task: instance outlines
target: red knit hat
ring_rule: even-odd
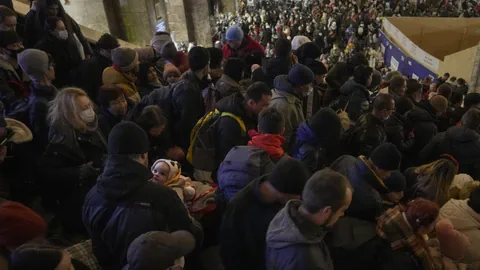
[[[10,201],[5,202],[0,204],[0,246],[7,247],[17,247],[33,239],[44,235],[47,229],[47,225],[43,218],[41,217],[31,209],[19,203]]]

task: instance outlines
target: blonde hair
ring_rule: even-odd
[[[449,198],[449,190],[454,178],[457,173],[457,168],[455,164],[451,161],[447,159],[441,159],[421,166],[416,168],[415,171],[421,177],[425,180],[424,186],[431,186],[435,187],[435,194],[428,194],[430,198],[428,199],[432,200],[441,206],[447,202]]]
[[[77,105],[76,100],[79,97],[84,96],[88,98],[88,96],[85,91],[79,88],[68,87],[61,90],[57,95],[54,100],[51,101],[49,105],[49,109],[47,117],[49,125],[52,126],[60,125],[65,127],[68,126],[72,126],[74,129],[83,131],[87,129],[87,124],[79,117]]]

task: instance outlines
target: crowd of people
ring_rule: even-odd
[[[17,33],[16,13],[0,5],[0,97],[3,113],[0,122],[0,269],[26,270],[37,269],[129,269],[133,270],[162,269],[272,269],[343,269],[347,270],[386,269],[480,269],[480,117],[480,93],[470,92],[465,80],[444,74],[435,79],[429,77],[418,80],[405,77],[398,71],[381,72],[369,63],[366,50],[355,49],[332,62],[322,54],[331,50],[327,42],[292,34],[275,36],[270,44],[272,52],[266,52],[263,45],[242,26],[235,24],[226,29],[223,48],[195,46],[186,52],[177,49],[168,32],[156,32],[149,46],[136,49],[121,47],[115,37],[105,33],[91,48],[72,18],[66,14],[59,0],[36,0],[27,16],[23,40]],[[366,3],[371,6],[386,8],[375,12],[410,14],[411,8],[400,3]],[[328,6],[330,11],[346,7],[339,3]],[[313,21],[307,16],[300,20]]]

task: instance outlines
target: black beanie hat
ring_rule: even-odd
[[[307,67],[301,64],[297,64],[292,67],[288,74],[288,81],[294,86],[303,86],[312,83],[314,79],[314,75],[312,71]]]
[[[277,163],[272,172],[268,177],[267,180],[278,192],[289,194],[296,194],[301,195],[304,187],[306,183],[310,176],[310,174],[308,170],[302,162],[296,159],[290,158],[284,158]]]
[[[216,68],[220,67],[221,63],[223,59],[223,53],[221,49],[210,47],[208,49],[210,57],[210,68]]]
[[[390,176],[389,178],[383,180],[384,183],[390,192],[401,192],[406,190],[406,179],[404,175],[399,171],[393,171]]]
[[[18,34],[14,31],[0,31],[0,47],[5,48],[9,45],[20,42],[21,40],[21,39]]]
[[[193,71],[198,71],[204,68],[208,65],[209,65],[210,58],[209,53],[207,49],[200,46],[196,46],[189,51],[188,56],[189,63],[190,67]]]
[[[480,93],[469,93],[465,96],[464,101],[464,107],[466,108],[470,108],[470,107],[475,105],[480,104]]]
[[[383,143],[375,148],[370,157],[370,158],[374,165],[380,169],[390,171],[398,170],[402,158],[401,154],[395,145],[390,143]]]
[[[238,58],[230,58],[225,62],[224,69],[224,74],[228,76],[237,82],[238,82],[242,79],[242,75],[244,70],[244,63],[242,59]]]
[[[401,115],[403,115],[414,108],[414,104],[413,103],[410,99],[406,97],[402,97],[397,100],[395,105],[396,109],[397,112]]]
[[[321,55],[321,51],[319,47],[314,43],[312,42],[308,42],[299,47],[296,53],[297,54],[299,63],[307,65],[306,62],[309,59],[316,59],[320,57]]]
[[[120,46],[119,42],[117,38],[107,33],[104,33],[96,43],[96,48],[108,50],[112,50],[119,47]]]
[[[120,154],[124,155],[135,154],[143,154],[149,152],[150,148],[149,140],[146,132],[139,126],[133,122],[127,121],[123,121],[113,127],[108,139],[108,155]]]
[[[313,59],[307,59],[305,63],[306,66],[316,75],[323,75],[327,74],[327,69],[323,63]]]
[[[324,139],[330,139],[339,138],[342,128],[341,122],[336,112],[329,108],[322,108],[313,115],[309,121],[308,119],[308,125],[310,128],[316,135],[320,142],[325,142]]]

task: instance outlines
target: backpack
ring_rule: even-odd
[[[246,127],[244,122],[237,116],[231,113],[225,112],[220,113],[216,108],[214,111],[210,112],[200,119],[191,131],[190,140],[190,146],[187,153],[187,161],[195,167],[198,170],[210,172],[215,171],[217,162],[216,153],[217,133],[217,128],[219,121],[222,117],[230,117],[236,120],[244,133],[246,133]]]
[[[149,94],[143,97],[140,102],[133,107],[130,111],[126,117],[126,120],[130,121],[134,121],[142,114],[144,107],[151,105],[155,105],[159,106],[162,110],[170,125],[173,115],[173,104],[172,100],[173,92],[173,85],[169,86],[165,86],[154,90]]]
[[[269,156],[267,152],[255,146],[237,146],[231,149],[220,166],[217,173],[218,186],[217,193],[217,200],[227,203],[241,190],[247,186],[253,180],[272,171],[275,165],[275,163]],[[289,156],[285,155],[281,158],[288,157]]]

